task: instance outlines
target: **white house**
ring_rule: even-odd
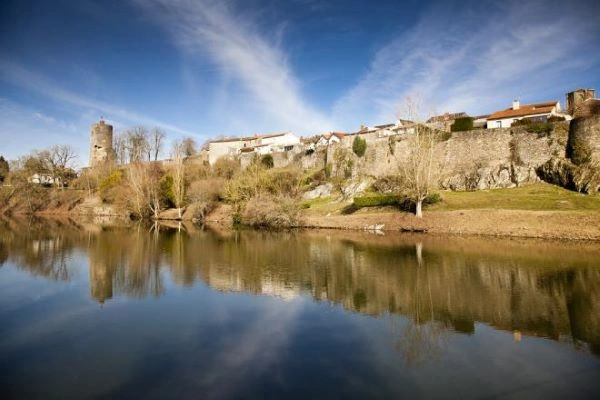
[[[267,154],[273,152],[290,150],[295,145],[300,144],[300,139],[294,134],[290,132],[282,133],[261,135],[255,134],[254,136],[239,138],[233,138],[211,141],[208,145],[208,161],[211,166],[221,157],[231,157],[236,156],[242,152],[250,152],[255,151],[260,154]]]
[[[245,143],[244,138],[232,138],[226,139],[212,141],[208,143],[208,161],[210,165],[213,165],[219,158],[224,157],[231,157],[237,155],[244,146]]]
[[[336,132],[330,132],[322,135],[319,139],[316,144],[317,147],[323,147],[338,143],[347,135],[346,133]]]
[[[534,120],[547,121],[548,118],[552,116],[564,116],[561,114],[560,103],[557,101],[553,101],[541,103],[521,105],[518,100],[514,100],[512,107],[504,110],[493,112],[487,119],[487,128],[507,128],[517,121],[525,118]]]

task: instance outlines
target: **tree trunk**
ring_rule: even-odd
[[[423,199],[418,199],[416,203],[416,209],[415,214],[417,218],[422,218],[423,216],[422,209],[422,205]]]

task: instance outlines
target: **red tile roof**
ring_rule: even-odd
[[[502,119],[509,118],[518,117],[522,117],[530,115],[543,114],[549,114],[559,102],[555,101],[550,101],[552,102],[548,102],[533,104],[527,104],[521,105],[518,109],[514,110],[512,107],[507,109],[495,112],[488,117],[488,120]]]

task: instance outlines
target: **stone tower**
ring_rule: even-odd
[[[567,111],[570,115],[574,115],[576,112],[583,104],[586,100],[595,98],[595,89],[578,89],[571,92],[567,93],[566,98],[566,107]]]
[[[92,125],[91,129],[90,148],[90,159],[89,164],[91,168],[115,162],[115,153],[113,147],[113,129],[112,125],[106,124],[102,119],[97,123]]]

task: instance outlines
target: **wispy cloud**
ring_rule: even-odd
[[[596,18],[590,18],[588,5],[544,1],[522,2],[514,1],[495,5],[485,1],[477,5],[470,4],[459,9],[452,5],[437,5],[428,10],[414,27],[379,50],[371,63],[368,71],[357,84],[346,92],[333,107],[336,120],[347,120],[353,115],[360,115],[370,123],[392,120],[398,112],[401,101],[407,96],[418,94],[431,109],[426,112],[463,111],[475,113],[490,111],[509,102],[515,96],[529,97],[564,92],[576,83],[571,73],[583,65],[572,60],[586,59],[586,65],[597,64],[600,45],[593,39],[600,37],[600,29]]]
[[[216,95],[222,102],[226,98],[228,113],[238,119],[261,126],[278,126],[284,129],[306,132],[330,126],[328,118],[305,101],[301,92],[301,84],[297,79],[288,63],[285,53],[280,48],[281,27],[275,27],[270,33],[274,40],[268,40],[253,17],[235,13],[230,1],[153,0],[133,0],[143,9],[170,32],[175,42],[186,55],[207,56],[219,69],[226,80],[234,79],[239,86],[225,85],[230,91],[234,87],[236,92]]]
[[[117,105],[82,96],[76,93],[64,89],[57,84],[42,76],[18,64],[5,59],[0,59],[0,76],[5,80],[20,87],[25,88],[46,98],[61,102],[74,107],[84,110],[88,114],[96,114],[96,118],[103,114],[106,118],[112,121],[121,121],[122,126],[142,124],[143,125],[158,126],[178,135],[195,136],[193,132],[151,117],[122,108]]]
[[[67,122],[45,114],[37,109],[21,105],[8,99],[0,97],[0,154],[9,159],[14,159],[32,150],[46,148],[58,144],[71,144],[80,156],[77,164],[85,165],[88,148],[88,131],[89,123],[79,123],[79,121],[71,121]]]

